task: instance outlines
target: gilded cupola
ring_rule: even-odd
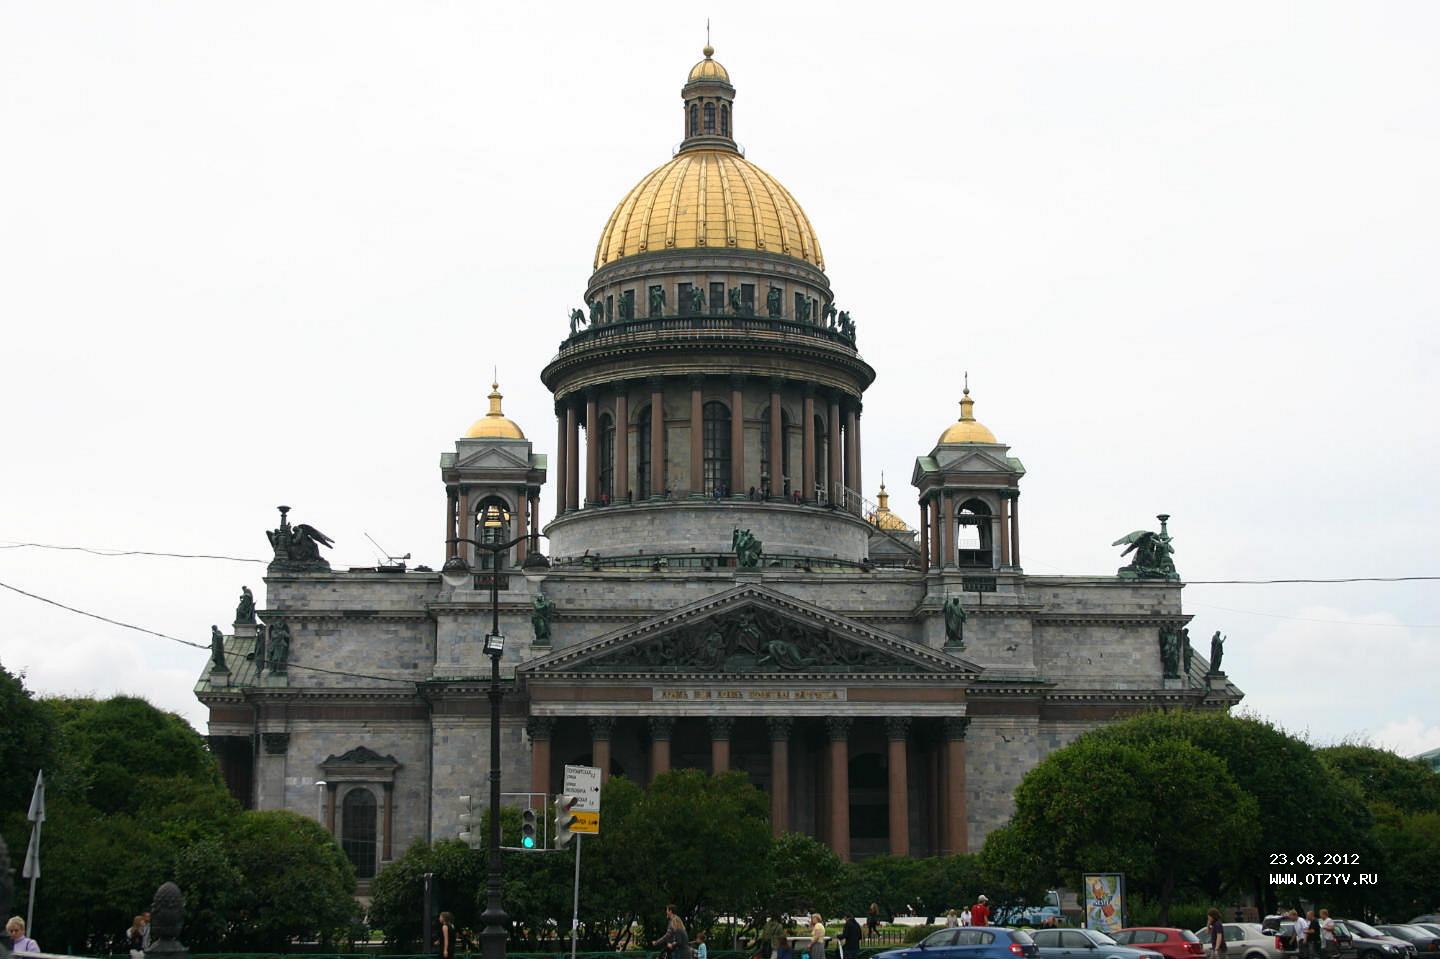
[[[990,430],[976,420],[973,414],[974,401],[970,398],[967,379],[960,402],[961,412],[959,420],[948,427],[942,434],[939,440],[939,445],[971,443],[997,444],[998,440]]]
[[[498,382],[492,382],[492,390],[488,396],[489,402],[489,411],[470,426],[465,435],[466,438],[513,439],[525,439],[524,435],[518,425],[503,415],[501,403],[504,396],[498,391]]]

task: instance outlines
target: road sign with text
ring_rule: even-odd
[[[601,770],[596,767],[565,765],[564,770],[564,793],[578,798],[572,810],[573,819],[569,830],[574,833],[595,835],[599,833],[601,790]]]

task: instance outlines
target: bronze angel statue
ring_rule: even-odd
[[[289,506],[280,506],[281,524],[279,528],[267,531],[266,535],[274,551],[274,558],[270,566],[329,569],[329,563],[320,556],[319,546],[332,548],[335,542],[317,529],[307,524],[290,525],[288,518]]]
[[[1126,579],[1179,579],[1172,557],[1174,552],[1166,525],[1169,514],[1161,514],[1161,532],[1138,530],[1116,540],[1111,546],[1127,545],[1121,557],[1135,553],[1129,565],[1120,569],[1117,575]]]
[[[572,310],[569,317],[570,329],[570,335],[573,336],[577,333],[578,328],[586,323],[586,317],[584,312],[578,308]]]

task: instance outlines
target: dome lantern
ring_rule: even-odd
[[[466,432],[465,438],[474,439],[478,438],[497,439],[525,439],[524,435],[518,425],[503,415],[501,404],[503,395],[498,391],[498,380],[492,383],[492,390],[488,396],[490,407],[486,415],[474,422]]]
[[[973,412],[974,403],[969,394],[967,372],[961,402],[961,414],[959,420],[944,431],[938,441],[939,445],[967,443],[980,443],[995,444],[999,442],[993,433],[986,427],[975,419]]]
[[[702,51],[704,58],[692,67],[681,92],[684,108],[684,138],[680,146],[680,151],[699,149],[721,149],[739,153],[733,134],[733,104],[735,93],[726,68],[713,58],[714,48],[707,43]]]

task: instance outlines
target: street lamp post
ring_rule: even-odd
[[[491,658],[491,678],[488,696],[490,703],[490,740],[489,803],[487,905],[481,917],[484,925],[481,935],[482,959],[505,959],[508,918],[502,903],[502,870],[499,810],[501,797],[500,736],[500,715],[503,692],[500,681],[500,662],[504,647],[504,639],[499,627],[499,556],[521,542],[533,539],[540,534],[525,534],[505,542],[494,542],[458,537],[447,542],[466,543],[490,553],[492,630],[484,639],[483,652]],[[454,589],[470,580],[472,573],[465,559],[458,553],[442,567],[442,579]],[[497,532],[508,527],[510,514],[502,505],[490,504],[483,509],[475,523],[484,529]]]

